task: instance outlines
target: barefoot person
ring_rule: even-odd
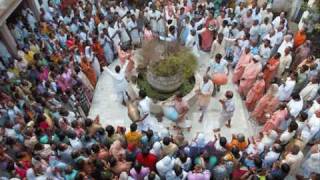
[[[189,110],[189,106],[187,102],[183,100],[183,96],[182,93],[179,92],[176,96],[174,102],[174,107],[178,113],[179,114],[176,126],[176,128],[181,129],[186,129],[190,130],[191,126],[186,120],[186,114],[187,114]]]
[[[220,113],[219,124],[219,128],[213,130],[216,132],[220,131],[221,128],[225,122],[227,122],[226,127],[230,128],[231,126],[231,120],[233,116],[235,110],[235,106],[233,100],[232,101],[233,96],[233,92],[231,91],[226,91],[225,96],[225,98],[219,100],[222,105],[222,112]]]
[[[203,77],[203,82],[198,93],[198,98],[197,102],[200,107],[201,115],[199,121],[200,122],[202,122],[204,115],[210,102],[210,100],[213,90],[214,87],[212,82],[209,76],[207,76],[207,75]]]
[[[122,70],[118,64],[115,68],[115,73],[110,70],[110,69],[105,66],[104,69],[105,70],[110,74],[113,80],[113,82],[116,94],[117,94],[117,98],[124,106],[126,101],[128,97],[127,96],[127,91],[128,83],[125,77],[126,73],[125,73],[127,66],[129,62],[128,60],[127,60],[122,68]]]

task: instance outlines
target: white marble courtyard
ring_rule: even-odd
[[[190,141],[198,132],[202,132],[208,140],[213,139],[213,129],[218,128],[218,120],[221,109],[220,103],[218,101],[224,94],[225,90],[232,90],[234,93],[234,99],[236,106],[235,113],[231,123],[231,128],[224,127],[220,130],[222,135],[230,138],[232,134],[242,133],[248,137],[257,134],[259,128],[248,119],[249,115],[239,95],[236,90],[236,87],[230,80],[227,85],[221,87],[221,91],[214,97],[212,97],[210,105],[202,123],[197,122],[200,116],[196,103],[190,104],[190,110],[188,114],[188,119],[192,126],[191,132],[184,131],[185,137]],[[128,128],[131,122],[127,114],[127,108],[123,106],[118,102],[116,100],[116,96],[113,90],[113,83],[111,77],[105,71],[101,75],[97,84],[91,108],[89,113],[89,117],[93,118],[99,115],[100,117],[100,121],[104,126],[109,124],[116,127],[121,126]],[[154,123],[156,131],[162,131],[168,129],[172,134],[176,134],[172,126],[173,125],[172,121],[165,119],[160,123],[155,120]],[[206,53],[202,53],[198,61],[198,72],[202,75],[204,74],[210,61],[209,57]],[[112,68],[118,63],[117,61],[108,68]],[[229,78],[231,79],[231,74]]]

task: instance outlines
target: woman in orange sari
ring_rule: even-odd
[[[262,98],[265,91],[265,82],[263,78],[263,74],[261,72],[258,76],[257,80],[253,86],[248,93],[246,97],[245,105],[246,105],[248,111],[251,112],[255,107],[257,102]]]
[[[281,55],[280,53],[276,53],[276,55],[270,59],[267,63],[263,73],[264,73],[263,77],[265,81],[266,87],[267,88],[268,88],[271,82],[276,74],[280,63],[280,59]]]
[[[100,67],[103,68],[103,67],[108,65],[106,59],[104,55],[104,51],[96,37],[94,38],[93,39],[92,50],[93,50],[97,57],[100,64]]]
[[[95,87],[96,83],[97,83],[97,79],[96,74],[94,70],[91,65],[91,64],[86,58],[82,58],[80,65],[80,66],[82,70],[89,80],[93,87]]]
[[[234,83],[238,83],[240,80],[244,71],[246,65],[250,63],[251,61],[252,55],[250,51],[250,48],[246,47],[244,51],[242,53],[236,66],[234,70],[234,72],[232,80]]]
[[[305,32],[304,28],[303,28],[297,32],[296,33],[294,36],[294,47],[297,48],[301,45],[304,44],[307,38],[307,36]]]
[[[252,111],[251,117],[256,120],[259,124],[263,124],[267,121],[267,116],[271,117],[270,116],[276,109],[279,103],[279,101],[277,95],[278,89],[278,85],[276,84],[272,84],[268,91],[260,100],[256,106],[253,112]]]

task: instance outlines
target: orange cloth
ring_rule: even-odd
[[[271,114],[270,115],[276,110],[279,103],[279,102],[278,98],[272,95],[268,94],[267,94],[263,96],[258,103],[251,115],[259,124],[264,124],[266,121],[267,120],[265,115],[267,114]]]
[[[257,102],[261,99],[265,91],[265,83],[264,79],[260,79],[262,80],[257,80],[253,86],[248,93],[246,99],[245,103],[248,110],[249,111],[251,112],[254,108],[255,107]]]
[[[240,142],[235,138],[233,138],[230,143],[227,144],[227,149],[230,150],[233,148],[231,147],[235,147],[239,148],[240,151],[242,151],[246,149],[248,145],[248,142],[245,140],[244,142]]]
[[[268,87],[269,86],[271,81],[272,81],[274,77],[277,72],[279,65],[280,64],[279,59],[271,58],[266,65],[266,69],[265,67],[263,74],[264,73],[263,77],[265,81],[266,87]]]
[[[125,136],[127,143],[135,146],[135,147],[139,145],[141,140],[142,135],[141,132],[137,131],[131,132],[131,131],[127,133],[126,132]]]
[[[248,65],[251,61],[252,54],[250,52],[246,54],[247,53],[243,52],[240,57],[238,62],[235,68],[232,81],[235,83],[239,83],[237,82],[241,79],[241,75],[242,76],[246,65]]]
[[[92,46],[93,51],[97,54],[97,57],[101,67],[106,66],[107,66],[106,60],[105,58],[103,49],[99,43],[100,42],[94,42]]]
[[[307,38],[306,34],[302,31],[299,31],[295,34],[294,39],[294,47],[296,48],[303,44],[306,40]]]
[[[86,61],[81,61],[80,65],[82,69],[82,70],[89,80],[93,87],[95,87],[96,83],[97,83],[97,79],[96,74],[90,63],[91,62],[89,62],[85,60]]]

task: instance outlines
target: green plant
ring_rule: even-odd
[[[174,42],[166,42],[154,40],[145,43],[142,47],[141,53],[142,59],[139,64],[139,72],[145,72],[144,70],[148,67],[155,75],[165,77],[171,76],[176,74],[181,73],[185,79],[192,77],[197,67],[197,60],[190,50],[186,48],[178,43]]]
[[[181,73],[185,79],[189,78],[189,77],[193,76],[194,73],[197,67],[197,62],[196,58],[189,49],[184,48],[180,48],[179,51],[177,51],[173,53],[169,53],[169,55],[163,59],[159,61],[154,62],[150,67],[152,72],[156,74],[157,76],[161,76],[165,77],[172,76],[178,73]]]

